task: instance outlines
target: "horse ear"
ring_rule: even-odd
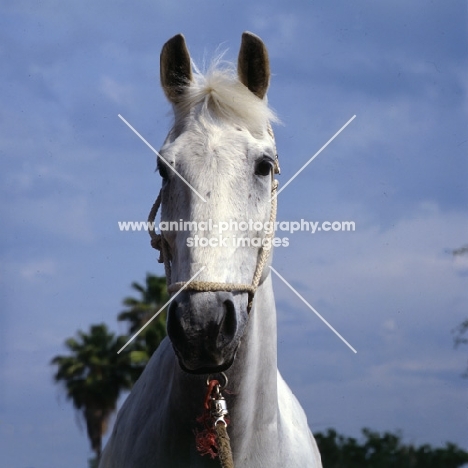
[[[162,86],[166,96],[172,103],[176,103],[179,97],[183,94],[184,90],[192,80],[192,72],[190,55],[186,45],[185,39],[182,34],[178,34],[166,42],[162,49],[160,57],[160,78]]]
[[[269,85],[270,73],[270,69],[268,53],[265,45],[259,37],[249,32],[243,32],[241,46],[238,58],[238,72],[239,80],[253,93],[260,98],[263,99],[266,94]]]

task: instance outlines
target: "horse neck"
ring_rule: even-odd
[[[229,410],[234,426],[239,428],[243,431],[248,428],[254,431],[258,428],[273,424],[276,426],[278,396],[277,391],[277,342],[276,313],[270,274],[264,282],[260,285],[256,293],[247,328],[234,363],[227,373],[229,380],[228,391],[232,393],[232,398],[228,398],[231,406]]]
[[[260,285],[256,293],[246,329],[233,366],[227,373],[233,386],[240,390],[251,382],[255,382],[258,388],[264,381],[267,386],[271,380],[276,381],[277,363],[277,341],[276,312],[271,281],[271,275],[268,275],[264,282]]]

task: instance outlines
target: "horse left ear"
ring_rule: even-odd
[[[265,45],[259,37],[249,32],[243,32],[241,46],[238,58],[238,72],[239,80],[253,93],[261,99],[265,96],[269,85],[270,73],[270,69],[268,53]]]
[[[185,39],[182,34],[178,34],[165,43],[162,49],[160,57],[160,78],[162,86],[167,98],[174,104],[178,102],[178,98],[184,93],[185,88],[189,85],[192,80],[192,72],[190,55],[186,45]]]

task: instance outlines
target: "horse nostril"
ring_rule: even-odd
[[[174,314],[178,306],[178,304],[176,300],[173,300],[170,305],[168,309],[168,313],[169,315]]]
[[[170,305],[168,310],[167,321],[167,333],[171,340],[176,342],[181,340],[184,336],[184,331],[181,322],[178,317],[178,305],[177,301],[173,300]]]
[[[235,336],[237,329],[237,320],[235,308],[234,303],[230,300],[226,300],[223,302],[224,310],[224,316],[222,321],[220,325],[219,333],[225,341],[229,342],[233,340]]]

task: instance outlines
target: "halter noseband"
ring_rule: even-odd
[[[266,231],[266,235],[259,254],[255,271],[251,284],[212,282],[205,281],[179,282],[171,283],[171,265],[172,257],[167,240],[164,238],[163,234],[156,234],[154,227],[154,222],[159,208],[161,204],[161,190],[149,213],[148,220],[149,232],[151,239],[151,246],[160,252],[158,263],[164,263],[166,277],[167,287],[169,294],[176,292],[183,288],[190,290],[200,292],[231,291],[244,291],[248,293],[248,305],[247,309],[249,313],[252,306],[254,295],[259,285],[271,248],[271,239],[274,233],[274,223],[276,219],[277,203],[277,197],[276,193],[278,185],[278,181],[272,177],[270,224],[271,229]],[[280,170],[277,158],[275,159],[274,174],[279,174]]]

